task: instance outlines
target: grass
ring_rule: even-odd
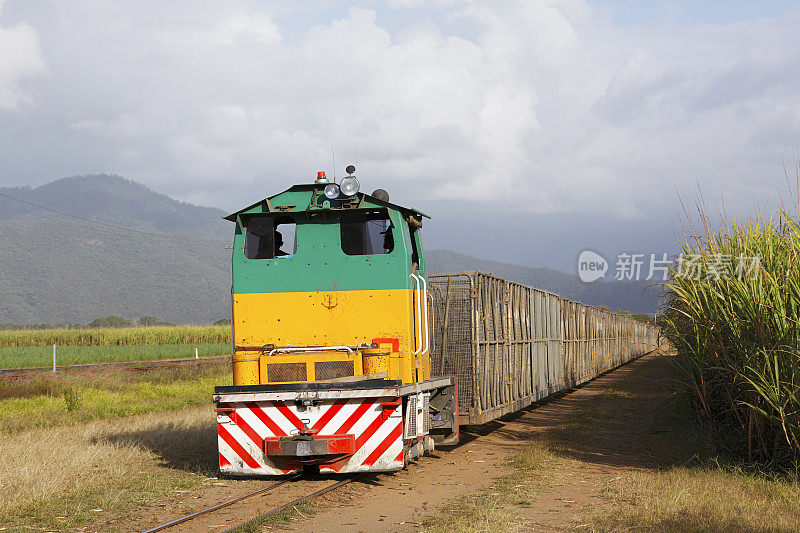
[[[217,344],[225,344],[230,342],[230,326],[148,326],[144,327],[110,328],[49,329],[39,330],[10,330],[0,331],[0,347],[51,346],[55,343],[59,346],[123,346],[134,345]]]
[[[208,481],[217,472],[217,455],[215,417],[210,398],[214,386],[232,383],[229,363],[159,368],[143,371],[127,368],[102,369],[17,376],[0,381],[0,456],[7,458],[0,463],[0,526],[24,529],[66,529],[88,524],[100,524],[132,512],[154,499],[178,489],[186,489]]]
[[[0,462],[0,525],[14,529],[31,529],[46,530],[74,528],[86,524],[101,524],[129,513],[155,499],[178,489],[190,488],[209,481],[216,471],[216,435],[213,410],[206,406],[200,408],[183,409],[140,416],[29,430],[5,435],[0,440],[0,455],[13,459]]]
[[[196,347],[200,356],[224,355],[230,353],[230,343],[204,343],[191,345],[183,344],[161,344],[99,345],[57,346],[57,366],[102,362],[148,360],[194,357]],[[0,347],[0,368],[47,367],[52,366],[52,346]]]
[[[311,500],[304,500],[296,505],[269,515],[251,519],[232,530],[236,533],[262,533],[265,529],[278,525],[282,526],[296,518],[304,516],[313,515],[317,507],[315,502]]]
[[[596,530],[605,531],[746,531],[783,532],[798,531],[800,524],[798,517],[798,487],[794,482],[729,467],[709,465],[697,468],[677,468],[655,474],[634,472],[608,484],[605,495],[610,504],[604,508],[593,510],[589,520]]]
[[[678,396],[686,391],[675,382],[677,370],[669,368],[673,391],[649,409],[649,418],[642,428],[643,432],[634,442],[639,454],[651,457],[643,463],[648,467],[624,471],[608,480],[603,491],[605,503],[584,513],[584,519],[598,531],[800,531],[800,487],[797,476],[744,465],[725,443],[726,435],[715,426],[697,421],[685,400]],[[586,458],[588,450],[599,447],[598,437],[605,430],[612,430],[603,420],[619,420],[634,409],[633,404],[642,399],[634,395],[627,397],[606,397],[588,409],[589,416],[584,421],[575,421],[550,435],[551,449],[562,455]],[[671,360],[662,358],[653,364],[669,364]]]
[[[459,497],[450,502],[434,515],[429,515],[423,520],[422,529],[431,533],[468,532],[493,532],[516,531],[518,524],[518,509],[528,507],[534,495],[549,486],[548,473],[564,462],[553,456],[542,444],[532,443],[517,452],[508,463],[512,473],[501,476],[494,480],[488,488],[476,493]]]
[[[179,409],[192,406],[209,405],[214,386],[231,384],[230,364],[215,364],[155,369],[143,372],[132,369],[109,369],[41,375],[22,376],[12,380],[0,380],[0,433],[16,432],[27,429],[61,426],[98,419],[118,418],[139,414]]]
[[[601,393],[581,401],[556,424],[515,453],[510,463],[512,473],[497,479],[489,489],[457,499],[424,520],[425,531],[513,531],[542,528],[542,524],[559,529],[577,528],[583,531],[800,531],[800,486],[796,475],[745,466],[720,443],[725,437],[716,426],[698,423],[687,401],[685,389],[675,381],[679,374],[673,363],[674,357],[660,356],[643,361],[636,374],[629,375]],[[595,478],[601,489],[601,497],[566,516],[561,514],[548,517],[547,509],[535,507],[543,492],[550,490],[560,493],[576,481],[574,475],[597,470],[596,465],[603,471]]]

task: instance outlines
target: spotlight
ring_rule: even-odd
[[[340,193],[340,189],[339,185],[333,183],[327,185],[324,189],[324,193],[327,198],[331,200],[338,198]]]
[[[360,186],[359,182],[356,177],[351,175],[344,178],[340,181],[339,187],[342,195],[347,196],[352,196],[356,194],[359,190]]]
[[[377,189],[373,192],[371,196],[372,196],[377,199],[386,202],[390,201],[389,200],[389,195],[387,191],[383,189]]]

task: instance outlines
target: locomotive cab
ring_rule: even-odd
[[[309,382],[371,378],[397,380],[405,384],[428,380],[430,373],[425,267],[420,236],[423,214],[361,193],[334,201],[321,194],[320,185],[298,185],[227,217],[236,224],[232,261],[233,345],[234,385]]]
[[[322,472],[395,471],[437,442],[451,444],[458,440],[455,377],[430,379],[430,334],[426,277],[421,235],[423,212],[388,202],[386,193],[369,195],[327,182],[323,176],[314,183],[297,185],[225,217],[235,225],[232,259],[232,335],[233,387],[216,387],[214,400],[217,405],[221,472],[239,474],[286,474],[307,465],[318,465]]]

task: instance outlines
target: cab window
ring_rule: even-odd
[[[296,249],[296,222],[290,217],[255,216],[250,218],[246,221],[244,251],[245,257],[249,259],[268,259],[294,256]]]
[[[394,248],[394,241],[393,228],[387,212],[378,210],[379,211],[355,211],[344,213],[340,221],[341,237],[341,244],[343,252],[348,255],[370,255],[391,253]]]
[[[417,245],[416,233],[418,230],[417,226],[409,222],[408,224],[409,236],[409,248],[411,251],[411,269],[413,273],[419,270],[420,264],[419,255]]]

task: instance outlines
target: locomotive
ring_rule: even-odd
[[[549,293],[480,273],[427,276],[421,233],[425,213],[390,202],[385,190],[364,194],[350,165],[346,177],[332,184],[321,171],[313,183],[298,184],[225,217],[235,224],[232,258],[232,346],[233,386],[216,386],[213,398],[216,413],[220,473],[234,475],[285,475],[312,468],[324,474],[396,471],[439,446],[458,444],[460,425],[482,423],[519,409],[559,389],[578,384],[654,348],[656,335],[653,327],[613,313],[571,302]]]
[[[308,467],[318,467],[321,473],[392,471],[440,443],[455,444],[458,440],[455,377],[431,378],[427,283],[420,230],[425,213],[389,202],[387,193],[363,194],[352,171],[338,184],[330,183],[321,172],[313,184],[299,184],[225,217],[236,224],[232,257],[232,336],[233,386],[215,388],[214,400],[217,412],[220,472],[230,474],[283,475]]]

